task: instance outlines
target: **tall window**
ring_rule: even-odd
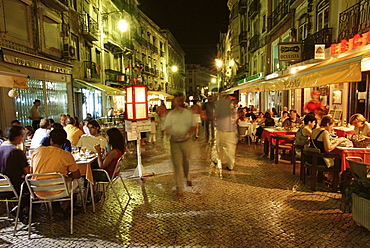
[[[302,18],[299,18],[298,23],[299,24],[298,31],[298,41],[299,41],[303,40],[307,38],[307,15],[305,14],[300,17]]]
[[[318,31],[329,26],[329,0],[322,0],[317,6],[317,31]]]

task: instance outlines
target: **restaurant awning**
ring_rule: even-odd
[[[148,95],[161,95],[167,98],[168,99],[173,99],[173,96],[165,92],[157,91],[148,91]]]
[[[122,90],[112,87],[98,83],[88,82],[78,79],[74,79],[74,81],[81,85],[90,87],[95,89],[101,91],[105,92],[106,95],[113,95],[111,96],[118,95],[124,95],[127,93],[123,90]]]
[[[338,58],[330,59],[318,63],[305,69],[300,70],[295,73],[287,73],[276,78],[252,84],[250,87],[250,91],[255,92],[288,90],[294,89],[316,87],[330,84],[352,82],[356,82],[361,81],[362,76],[361,73],[361,61],[365,51]]]
[[[28,87],[28,75],[19,72],[15,70],[9,68],[1,64],[0,65],[0,87],[16,88],[27,89]]]

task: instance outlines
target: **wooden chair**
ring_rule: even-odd
[[[248,130],[248,126],[239,126],[238,124],[238,140],[241,141],[245,138]]]
[[[351,175],[352,175],[355,181],[360,182],[362,179],[367,177],[368,169],[366,168],[370,166],[370,164],[364,163],[363,164],[363,159],[360,157],[346,157],[346,161],[348,161],[350,168]],[[358,160],[360,161],[355,161],[355,159]]]
[[[296,171],[297,158],[296,155],[295,151],[298,150],[301,152],[301,157],[303,153],[303,150],[305,146],[301,145],[299,145],[295,144],[294,147],[293,164],[292,162],[293,166],[293,175],[295,175]],[[302,158],[299,158],[300,161],[302,161]]]
[[[311,179],[310,186],[311,190],[315,190],[316,188],[316,182],[318,178],[318,173],[321,172],[329,172],[333,173],[333,182],[332,184],[333,192],[336,193],[338,189],[339,181],[339,176],[341,169],[341,158],[340,154],[328,153],[323,153],[308,151],[303,150],[302,156],[301,171],[300,169],[301,174],[301,178],[305,184],[306,171],[305,168],[307,168],[311,170]],[[333,158],[334,160],[334,166],[329,168],[325,165],[317,165],[317,159],[319,158]],[[311,164],[307,162],[307,156],[312,157],[312,164]]]
[[[277,164],[279,163],[278,155],[280,150],[290,151],[291,153],[291,163],[293,163],[295,154],[294,149],[294,147],[295,135],[274,135],[276,136],[271,136],[270,152],[271,150],[270,160],[274,160],[274,163]]]

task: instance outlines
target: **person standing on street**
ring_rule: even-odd
[[[173,109],[167,114],[166,119],[164,125],[166,132],[170,134],[170,138],[171,154],[174,171],[175,182],[177,191],[177,197],[183,196],[184,188],[184,176],[187,182],[187,186],[192,186],[189,173],[190,160],[192,141],[189,136],[195,131],[195,124],[192,112],[184,107],[184,97],[180,95],[181,96],[175,96],[173,100]]]
[[[234,169],[236,148],[237,143],[236,124],[237,114],[234,109],[231,99],[231,95],[226,95],[216,103],[215,109],[216,123],[217,128],[216,139],[216,144],[219,158],[222,162],[224,155],[226,158],[227,165],[226,169],[230,171]]]
[[[215,105],[213,100],[213,96],[209,96],[208,98],[208,102],[204,103],[202,106],[202,118],[205,122],[205,129],[206,141],[209,141],[210,137],[213,141],[214,139],[215,134],[214,129],[214,115]]]
[[[36,99],[35,98],[34,104],[30,111],[30,114],[29,119],[33,120],[32,121],[32,126],[36,131],[39,128],[40,120],[43,119],[43,118],[40,113],[38,108],[41,104],[40,100]]]
[[[195,134],[195,138],[198,139],[199,137],[199,131],[201,120],[200,116],[201,112],[201,107],[197,104],[197,100],[193,100],[193,105],[190,107],[193,113],[193,117],[196,125]]]
[[[161,100],[161,105],[157,108],[157,112],[160,119],[161,136],[163,139],[165,129],[164,127],[165,119],[167,114],[167,110],[164,100]]]

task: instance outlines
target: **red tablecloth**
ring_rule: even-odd
[[[351,156],[355,157],[359,157],[363,158],[363,162],[365,163],[369,163],[370,165],[370,149],[368,148],[344,148],[338,147],[340,148],[337,148],[333,151],[332,152],[341,154],[342,164],[342,171],[343,171],[347,168],[349,168],[349,164],[348,163],[345,159],[347,157],[351,157]]]
[[[271,136],[280,135],[295,135],[297,131],[276,130],[278,129],[272,128],[265,128],[262,133],[261,137],[264,138],[264,152],[266,156],[268,156],[270,151],[269,152],[269,148],[271,140]]]
[[[347,128],[342,128],[344,129],[338,128],[334,128],[334,130],[337,136],[340,137],[346,137],[346,135],[352,135],[354,134],[354,130]]]

